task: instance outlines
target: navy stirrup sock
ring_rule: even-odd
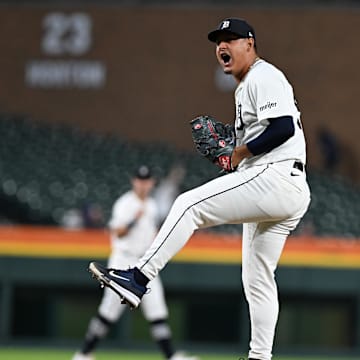
[[[138,268],[134,268],[134,275],[135,281],[139,284],[143,286],[146,286],[149,282],[150,281]]]

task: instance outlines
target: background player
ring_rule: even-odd
[[[242,19],[229,18],[222,21],[217,29],[208,34],[208,39],[216,44],[216,56],[225,73],[233,76],[238,84],[235,93],[236,116],[235,123],[237,143],[231,157],[231,167],[234,171],[180,195],[175,202],[152,245],[132,269],[112,272],[95,263],[90,263],[90,269],[99,280],[114,290],[132,306],[137,307],[147,288],[148,281],[154,279],[171,258],[183,247],[196,229],[229,223],[243,223],[242,262],[242,277],[245,295],[249,305],[251,332],[249,360],[271,360],[273,341],[278,314],[278,296],[274,273],[288,234],[295,228],[306,211],[310,201],[310,193],[305,176],[306,149],[304,136],[300,121],[300,114],[295,104],[293,90],[287,79],[281,71],[257,55],[255,32],[252,26]],[[121,276],[124,280],[112,275]]]
[[[112,251],[107,265],[111,268],[122,266],[133,267],[154,239],[157,231],[157,207],[155,201],[149,196],[154,186],[155,181],[148,167],[140,166],[131,181],[132,189],[121,196],[114,204],[111,219],[109,223]],[[197,357],[191,357],[179,352],[175,353],[171,339],[171,331],[167,322],[168,311],[164,296],[164,292],[160,277],[156,277],[151,283],[151,291],[141,305],[145,319],[149,322],[152,337],[158,344],[165,358],[173,360],[197,360]],[[119,318],[127,307],[121,303],[119,296],[109,289],[105,287],[103,297],[97,313],[90,321],[81,351],[74,355],[73,360],[90,360],[94,359],[93,353],[100,339],[106,336],[110,328]]]

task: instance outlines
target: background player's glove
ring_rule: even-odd
[[[192,137],[197,150],[202,155],[229,173],[234,170],[231,164],[231,158],[235,145],[235,134],[234,127],[230,125],[222,123],[207,115],[203,115],[194,119],[190,122],[192,129]]]

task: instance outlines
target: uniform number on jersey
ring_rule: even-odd
[[[297,124],[300,129],[302,130],[303,128],[299,117],[297,120]]]
[[[242,117],[242,110],[241,112],[242,105],[240,104],[238,104],[237,111],[237,130],[243,130],[244,126],[244,123]]]
[[[303,130],[302,124],[300,118],[297,119],[297,124],[301,131],[302,130]],[[296,108],[298,109],[298,103],[296,99],[294,97],[294,103]]]

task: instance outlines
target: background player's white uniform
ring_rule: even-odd
[[[300,115],[295,105],[292,88],[281,71],[265,61],[258,59],[239,84],[235,92],[236,114],[235,124],[238,144],[243,144],[256,137],[264,131],[270,119],[282,116],[292,116],[295,126],[295,134],[281,145],[266,153],[243,160],[236,171],[213,180],[178,197],[157,236],[149,249],[135,266],[150,279],[154,279],[158,273],[166,264],[185,244],[196,229],[229,223],[243,223],[242,274],[244,290],[249,306],[251,322],[251,337],[249,358],[265,360],[271,359],[272,345],[278,313],[277,289],[274,276],[275,270],[288,234],[295,228],[306,211],[310,201],[310,193],[306,180],[305,169],[295,168],[300,163],[305,164],[306,159],[304,134],[301,128]]]
[[[155,236],[157,231],[157,206],[154,200],[149,197],[143,201],[136,195],[134,191],[129,191],[120,197],[114,204],[111,218],[109,222],[109,228],[114,229],[125,226],[135,219],[137,212],[142,211],[141,216],[127,234],[119,238],[114,234],[111,235],[111,245],[112,251],[108,261],[108,268],[122,268],[126,269],[135,265],[139,258],[144,254],[145,250],[149,247]],[[149,322],[158,319],[163,319],[168,317],[168,311],[165,300],[163,287],[159,276],[151,282],[151,290],[142,303],[141,306],[144,316]],[[117,320],[122,313],[126,308],[125,304],[121,304],[119,296],[108,288],[105,288],[103,298],[99,308],[99,313],[106,318],[113,321]]]
[[[132,189],[124,194],[116,200],[113,206],[111,218],[108,225],[111,236],[111,254],[108,260],[108,267],[127,269],[134,266],[152,242],[157,232],[158,214],[157,203],[149,196],[156,181],[151,175],[151,171],[145,166],[140,166],[131,181]],[[152,337],[159,346],[164,358],[171,360],[199,360],[194,356],[189,356],[181,352],[176,352],[173,347],[170,327],[167,322],[168,311],[161,279],[157,277],[151,281],[151,291],[141,305],[144,316],[149,324]],[[106,336],[110,328],[119,318],[126,308],[117,294],[105,287],[102,300],[97,313],[90,321],[81,350],[74,355],[73,360],[94,360],[93,354],[98,342]]]

